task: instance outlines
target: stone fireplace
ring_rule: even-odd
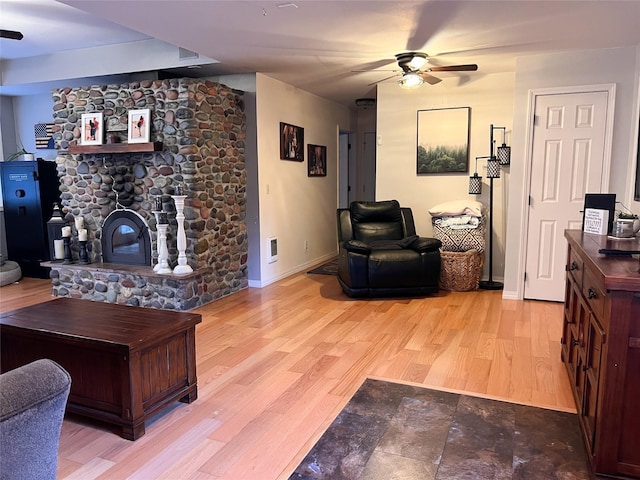
[[[244,156],[245,128],[243,93],[217,83],[199,79],[171,79],[54,90],[54,138],[59,152],[56,160],[65,219],[72,226],[76,217],[81,216],[88,231],[89,260],[89,265],[50,263],[54,295],[157,308],[188,310],[247,287],[247,240],[245,218],[246,173]],[[152,211],[159,201],[168,215],[169,227],[167,237],[170,266],[175,266],[177,259],[175,206],[171,197],[179,185],[187,196],[184,211],[187,242],[186,257],[194,272],[186,275],[162,275],[154,273],[152,267],[157,261],[157,239],[156,220]],[[128,110],[150,108],[152,148],[132,152],[119,149],[127,139]],[[81,114],[101,111],[108,143],[89,148],[80,146]],[[146,250],[144,239],[138,243],[137,235],[149,235],[150,263],[133,265],[127,260]],[[118,243],[105,253],[105,234]],[[73,237],[72,248],[77,259],[77,237]],[[120,220],[116,228],[110,230],[111,220]]]
[[[122,208],[112,211],[106,218],[101,229],[101,241],[102,259],[104,263],[147,266],[151,266],[151,237],[148,225],[141,216],[132,210]]]

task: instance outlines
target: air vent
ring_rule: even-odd
[[[268,263],[272,263],[276,262],[278,258],[278,254],[277,237],[271,237],[267,239],[267,253]]]
[[[355,102],[356,106],[363,109],[367,109],[375,107],[376,103],[376,99],[374,98],[359,98],[355,100]]]

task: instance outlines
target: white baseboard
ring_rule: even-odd
[[[263,288],[271,284],[295,274],[306,271],[312,267],[328,261],[336,257],[338,253],[337,252],[330,253],[309,261],[283,272],[276,276],[268,279],[252,280],[248,280],[248,286],[254,288]]]

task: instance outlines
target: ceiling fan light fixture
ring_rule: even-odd
[[[403,88],[408,88],[406,89],[415,88],[421,86],[424,82],[423,77],[419,73],[415,72],[407,72],[402,75],[398,80],[398,85]]]
[[[427,55],[423,53],[415,53],[411,54],[413,55],[411,59],[408,63],[408,66],[413,70],[418,70],[428,63]]]

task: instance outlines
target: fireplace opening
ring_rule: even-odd
[[[145,220],[134,211],[126,209],[112,211],[105,220],[102,230],[102,250],[103,262],[121,264],[151,266],[151,243],[149,230]]]

